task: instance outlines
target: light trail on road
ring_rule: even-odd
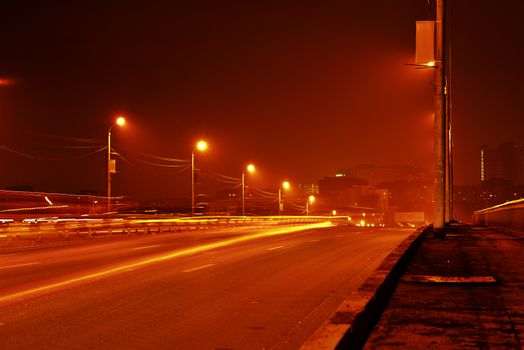
[[[193,272],[205,269],[217,265],[215,264],[208,264],[200,266],[193,268],[187,269],[182,272],[186,273]]]
[[[156,245],[152,245],[144,246],[140,247],[132,248],[132,250],[137,250],[148,249],[161,246],[162,245],[157,244]]]
[[[178,250],[152,257],[125,264],[76,277],[75,277],[29,289],[23,290],[9,294],[0,296],[0,303],[12,302],[20,299],[32,297],[42,293],[49,292],[81,283],[100,279],[114,274],[132,270],[156,263],[168,261],[180,257],[198,253],[210,250],[260,238],[273,236],[313,229],[331,227],[335,225],[330,222],[302,225],[271,230],[228,239],[221,241]]]
[[[5,266],[0,266],[0,270],[3,269],[7,269],[21,267],[30,266],[39,264],[41,263],[35,262],[31,262],[33,263],[28,263],[20,264]]]

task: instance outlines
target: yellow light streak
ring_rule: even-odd
[[[182,272],[186,273],[193,272],[208,268],[209,267],[215,266],[217,264],[207,264],[198,267],[187,269]]]
[[[46,196],[44,198],[49,205],[53,206],[54,205],[50,199]]]
[[[8,209],[0,210],[0,212],[11,212],[24,211],[35,210],[50,209],[54,209],[67,208],[70,206],[68,205],[57,205],[53,206],[37,207],[20,208]]]
[[[91,273],[77,277],[25,290],[20,291],[10,294],[0,296],[0,303],[11,302],[21,298],[28,297],[40,293],[47,292],[79,283],[100,279],[114,274],[147,266],[156,263],[169,261],[173,259],[227,246],[260,238],[280,235],[312,229],[330,227],[335,226],[329,222],[318,223],[298,226],[275,229],[271,230],[228,239],[221,241],[178,250],[152,257],[143,259],[137,261]]]

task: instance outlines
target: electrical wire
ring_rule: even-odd
[[[174,164],[165,164],[154,162],[152,162],[145,160],[132,156],[130,157],[137,161],[148,165],[153,166],[167,168],[181,168],[190,167],[190,165],[186,164],[178,164],[180,165]]]
[[[104,140],[87,138],[71,137],[57,135],[45,134],[41,134],[41,136],[42,136],[53,139],[57,139],[65,141],[69,141],[77,143],[83,143],[100,144],[104,144],[107,142]]]
[[[67,160],[82,159],[105,150],[107,149],[107,146],[102,147],[92,152],[85,154],[73,157],[46,157],[33,155],[13,149],[9,147],[5,146],[0,146],[0,150],[1,149],[6,151],[28,159],[46,161],[60,161]]]
[[[209,169],[206,169],[204,170],[216,176],[223,178],[227,180],[238,182],[242,181],[241,180],[241,178],[239,178],[233,177],[216,172]]]
[[[147,157],[158,160],[167,161],[165,162],[180,163],[189,164],[190,162],[189,160],[185,159],[179,159],[161,156],[154,155],[145,153],[139,153],[139,155],[146,157]]]
[[[73,150],[90,149],[99,148],[100,146],[101,145],[82,146],[74,146],[62,145],[44,144],[46,145],[42,145],[42,147],[56,148],[69,149]]]
[[[215,180],[216,181],[228,184],[232,184],[237,185],[241,182],[240,179],[224,175],[221,174],[207,169],[201,169],[197,171],[204,177]]]
[[[35,156],[12,149],[6,146],[0,146],[0,149],[4,150],[11,153],[30,159],[38,159]]]
[[[278,194],[269,192],[262,190],[259,189],[255,187],[249,187],[249,188],[253,194],[256,194],[259,198],[270,199],[274,201],[278,200]]]

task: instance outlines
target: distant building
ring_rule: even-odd
[[[300,184],[299,187],[302,191],[304,195],[312,195],[319,194],[319,186],[316,184]]]
[[[511,142],[506,142],[497,147],[485,146],[481,147],[480,172],[481,182],[484,183],[484,182],[496,179],[509,181],[516,185],[524,185],[524,146]]]
[[[377,188],[376,186],[370,185],[364,180],[339,174],[333,177],[325,177],[318,182],[319,186],[319,192],[320,196],[328,201],[334,206],[361,207],[372,208],[383,213],[388,211],[389,207],[389,190],[382,188]]]
[[[362,202],[361,198],[367,195],[367,191],[370,186],[368,185],[367,181],[343,175],[338,174],[334,177],[325,177],[318,181],[320,195],[328,199],[335,204],[344,204],[354,206],[362,206]]]

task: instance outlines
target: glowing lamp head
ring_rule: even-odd
[[[206,141],[202,140],[199,140],[196,145],[196,149],[200,151],[206,151],[208,147],[208,145]]]
[[[308,197],[309,204],[310,203],[312,204],[315,200],[316,199],[315,196],[311,195]]]
[[[430,67],[434,67],[436,63],[434,60],[432,60],[424,64],[427,66]]]
[[[255,166],[252,164],[248,164],[246,168],[247,171],[251,173],[253,173],[255,170]]]
[[[288,181],[284,181],[282,184],[282,188],[286,190],[288,190],[290,187],[290,183]]]
[[[120,126],[124,126],[126,122],[125,118],[122,116],[118,116],[116,120],[116,124]]]
[[[332,210],[332,215],[335,216],[337,215],[337,211],[336,210]]]

